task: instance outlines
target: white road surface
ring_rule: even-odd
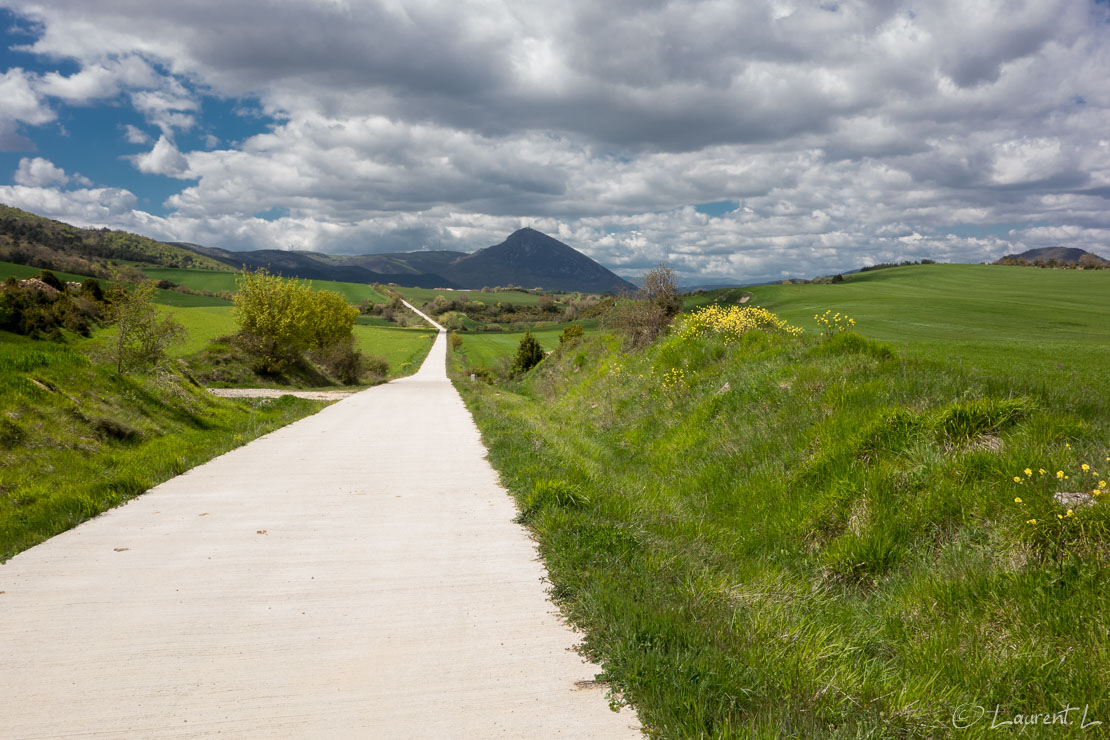
[[[603,688],[591,683],[599,670],[571,650],[578,640],[545,597],[544,570],[525,531],[511,522],[516,510],[489,465],[474,422],[445,375],[445,338],[442,332],[418,374],[353,395],[314,415],[203,465],[0,566],[0,738],[90,737],[459,738],[615,738],[640,736],[634,712],[611,712]]]

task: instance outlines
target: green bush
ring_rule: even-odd
[[[539,342],[530,332],[526,332],[519,344],[510,369],[511,374],[516,375],[523,374],[538,364],[544,357],[544,352]]]

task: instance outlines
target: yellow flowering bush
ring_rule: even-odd
[[[852,329],[855,324],[855,320],[844,314],[837,312],[834,314],[830,308],[823,314],[814,314],[814,320],[822,327],[822,334],[826,336],[830,336]]]
[[[735,339],[752,330],[776,331],[785,333],[791,336],[798,336],[802,334],[802,329],[791,325],[786,321],[766,309],[759,307],[731,306],[722,306],[714,304],[700,308],[685,318],[680,334],[684,339],[714,333],[723,335],[728,340]]]

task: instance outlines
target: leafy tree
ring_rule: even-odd
[[[310,350],[323,351],[339,343],[349,342],[358,310],[348,304],[342,296],[332,291],[313,291],[307,282],[283,278],[261,270],[254,272],[241,272],[236,280],[238,290],[234,297],[234,313],[241,326],[241,336],[248,349],[259,358],[261,371],[278,373]]]
[[[108,317],[117,326],[117,336],[112,352],[118,372],[156,366],[165,360],[166,352],[171,345],[184,340],[187,332],[172,316],[160,317],[154,303],[155,287],[150,281],[136,285],[130,292],[121,286],[114,289]]]
[[[539,363],[544,357],[544,352],[539,342],[530,332],[526,332],[519,344],[511,368],[512,375],[523,374]]]
[[[647,345],[664,332],[681,309],[681,297],[678,290],[677,280],[673,270],[661,264],[643,276],[644,285],[635,297],[622,299],[616,303],[605,318],[606,324],[623,334],[634,348]]]

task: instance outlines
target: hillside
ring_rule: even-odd
[[[83,229],[0,204],[0,260],[107,278],[112,271],[108,260],[136,261],[167,266],[219,270],[228,270],[227,266],[191,250],[126,232],[103,229]]]
[[[641,351],[631,351],[614,338],[581,339],[561,346],[520,382],[474,384],[460,365],[456,385],[475,414],[494,464],[540,544],[556,597],[619,698],[631,702],[653,737],[907,737],[951,735],[961,707],[988,707],[1006,719],[1071,695],[1101,717],[1109,714],[1110,665],[1103,658],[1110,617],[1110,503],[1089,493],[1058,503],[1055,493],[1100,491],[1110,462],[1110,309],[1105,304],[1110,276],[1103,272],[1043,272],[1003,267],[929,264],[851,276],[843,285],[756,286],[753,301],[774,305],[808,332],[722,330],[689,322]],[[859,332],[821,335],[812,317],[827,310],[849,313]]]
[[[1110,261],[1098,255],[1079,248],[1073,248],[1057,246],[1031,249],[1019,254],[1003,256],[994,264],[1031,264],[1095,266],[1110,267]]]

